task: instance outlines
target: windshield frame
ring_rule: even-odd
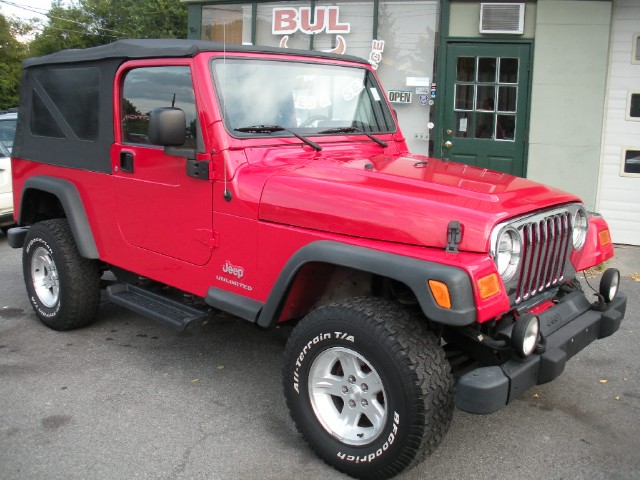
[[[364,65],[342,62],[333,62],[325,60],[319,61],[312,61],[308,59],[295,59],[273,56],[266,58],[252,55],[248,56],[240,56],[235,55],[226,57],[218,56],[210,57],[209,64],[210,74],[219,111],[222,117],[222,124],[229,135],[236,139],[290,138],[295,136],[294,132],[305,137],[360,136],[368,134],[379,135],[393,135],[399,130],[396,117],[388,102],[386,94],[374,72]],[[262,125],[282,127],[282,131],[272,132],[240,132],[234,129],[224,117],[224,104],[223,93],[218,76],[215,69],[216,65],[227,62],[235,63],[256,61],[262,63],[274,62],[273,63],[336,67],[362,71],[363,75],[363,90],[374,87],[380,99],[379,101],[384,123],[388,128],[387,130],[371,129],[365,131],[319,133],[332,127],[317,125],[315,128],[285,127],[276,124]],[[240,125],[235,128],[249,127],[255,125]],[[360,122],[352,121],[351,126]],[[359,131],[362,127],[356,127]]]

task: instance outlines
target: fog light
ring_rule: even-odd
[[[620,277],[620,273],[617,269],[611,268],[606,270],[603,274],[600,284],[599,291],[606,303],[610,303],[615,297],[617,293],[619,285]]]
[[[539,319],[535,315],[527,314],[519,318],[514,325],[511,338],[513,348],[520,357],[526,357],[532,354],[536,346],[540,328]]]

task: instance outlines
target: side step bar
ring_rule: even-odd
[[[110,299],[113,303],[120,305],[142,315],[170,326],[180,331],[184,330],[190,322],[206,318],[208,314],[206,310],[195,308],[142,288],[126,283],[121,283],[107,287],[107,292]]]

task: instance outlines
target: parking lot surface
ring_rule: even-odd
[[[233,317],[216,316],[204,325],[178,333],[103,300],[95,325],[71,332],[55,332],[44,327],[32,312],[22,283],[21,250],[11,250],[0,233],[0,479],[318,479],[347,478],[324,464],[306,445],[291,423],[281,392],[281,362],[287,331],[277,330],[266,332]],[[440,447],[428,460],[397,478],[408,479],[634,479],[640,478],[640,444],[637,433],[640,418],[640,273],[629,269],[633,263],[624,262],[622,287],[629,297],[627,316],[619,332],[610,338],[596,342],[572,359],[560,379],[533,389],[499,412],[485,417],[456,411],[451,429]],[[589,281],[597,287],[597,273]]]

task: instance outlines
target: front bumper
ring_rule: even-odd
[[[477,414],[489,414],[501,409],[531,387],[548,382],[558,377],[563,371],[567,361],[595,340],[607,337],[618,330],[626,311],[627,297],[621,291],[603,311],[592,310],[591,305],[583,294],[576,292],[565,301],[539,315],[542,332],[546,339],[546,350],[540,354],[535,354],[523,359],[515,358],[499,366],[480,367],[464,375],[459,379],[456,389],[456,406],[465,412]]]

